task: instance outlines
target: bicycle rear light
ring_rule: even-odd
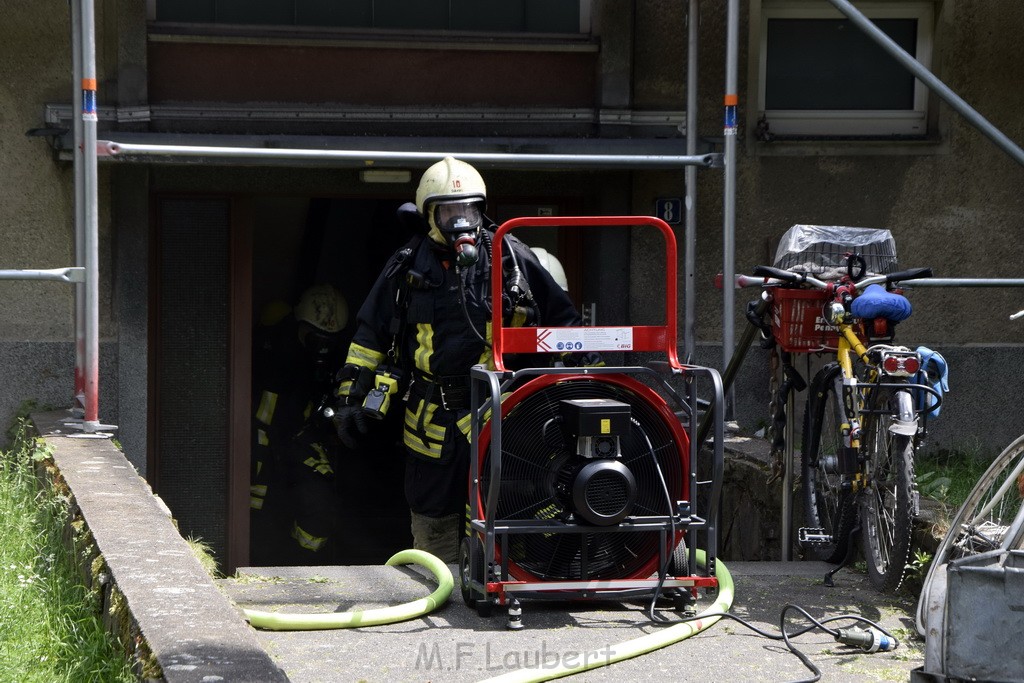
[[[882,353],[882,357],[881,366],[885,374],[896,377],[909,377],[917,373],[920,367],[920,361],[918,355],[913,352],[901,352],[887,351]]]

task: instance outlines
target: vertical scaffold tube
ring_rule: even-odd
[[[99,326],[98,201],[98,177],[96,148],[97,134],[97,91],[95,35],[95,9],[93,0],[80,0],[82,64],[80,120],[82,127],[83,195],[85,286],[85,335],[84,380],[85,400],[84,431],[94,431],[99,427],[98,410],[99,374]]]

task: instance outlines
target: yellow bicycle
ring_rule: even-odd
[[[914,456],[918,443],[920,407],[913,401],[916,390],[935,396],[926,410],[935,411],[942,399],[932,387],[913,382],[922,362],[918,352],[892,343],[895,324],[910,315],[910,304],[894,287],[895,283],[931,276],[930,269],[923,268],[881,275],[864,275],[863,260],[851,253],[846,274],[834,281],[821,280],[803,272],[765,266],[754,267],[754,274],[761,277],[772,336],[784,353],[833,350],[836,359],[823,365],[811,382],[805,410],[801,459],[801,495],[805,525],[798,530],[798,542],[809,556],[826,561],[848,563],[856,547],[851,541],[858,529],[871,583],[881,590],[893,590],[901,583],[910,551],[914,520],[919,510],[914,478]]]

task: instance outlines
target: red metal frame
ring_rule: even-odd
[[[492,263],[501,263],[504,236],[514,229],[530,227],[559,227],[650,226],[660,231],[665,241],[665,320],[664,325],[600,327],[536,327],[514,328],[504,326],[501,306],[503,281],[502,268],[492,268],[492,359],[495,370],[480,370],[482,374],[491,378],[492,401],[496,398],[495,376],[506,373],[504,353],[556,353],[560,349],[550,347],[544,340],[583,342],[573,350],[611,352],[633,351],[663,353],[671,370],[678,373],[694,367],[680,364],[677,352],[677,247],[673,231],[662,219],[646,216],[606,216],[566,217],[515,217],[497,228],[492,244]],[[508,597],[533,591],[562,593],[584,598],[626,590],[657,590],[661,588],[688,588],[694,595],[697,588],[717,586],[714,574],[679,577],[648,578],[657,568],[658,557],[653,557],[643,569],[626,577],[607,580],[540,580],[509,561],[509,566],[518,569],[517,579],[485,580],[482,587],[486,594],[496,595],[498,605],[506,605]],[[595,375],[576,375],[581,370],[545,371],[504,399],[493,420],[501,421],[506,413],[525,395],[554,382],[591,380],[618,383],[635,391],[652,406],[661,411],[673,434],[685,472],[690,472],[690,436],[660,395],[627,374],[635,368],[594,368]],[[470,479],[471,527],[482,537],[485,561],[503,563],[494,536],[494,520],[487,517],[479,488],[479,477],[473,474]],[[473,421],[473,437],[478,449],[474,454],[474,472],[482,468],[488,451],[493,450],[491,420],[480,426],[478,414]],[[684,477],[685,499],[691,495],[692,475]],[[724,405],[719,381],[716,386],[720,411]],[[676,532],[679,539],[687,532],[685,528]]]
[[[513,229],[526,227],[621,226],[651,226],[661,231],[665,239],[665,288],[666,318],[664,326],[620,326],[631,330],[632,342],[628,349],[611,347],[587,346],[586,351],[663,351],[666,355],[670,366],[677,370],[682,369],[677,354],[677,294],[676,290],[677,272],[677,250],[675,237],[670,227],[659,218],[647,216],[589,216],[585,217],[527,217],[511,219],[502,224],[496,232],[493,242],[493,263],[501,263],[503,248],[502,237]],[[552,330],[588,329],[597,331],[614,329],[609,327],[581,328],[528,327],[522,328],[504,327],[502,317],[502,307],[496,303],[493,307],[492,334],[493,361],[497,372],[505,372],[503,353],[534,353],[546,351],[539,343]],[[502,270],[495,267],[492,279],[492,302],[502,301]]]

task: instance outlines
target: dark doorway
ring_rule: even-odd
[[[378,564],[403,548],[411,547],[408,514],[402,487],[404,461],[401,446],[401,410],[394,410],[355,451],[338,444],[329,421],[317,417],[316,412],[334,386],[330,381],[310,385],[301,381],[287,381],[288,391],[305,392],[298,403],[280,398],[277,411],[304,409],[301,435],[287,443],[277,430],[270,451],[259,451],[270,429],[256,421],[253,440],[253,478],[262,489],[253,489],[250,563],[263,565],[328,564]],[[263,378],[292,373],[291,380],[308,369],[303,363],[281,358],[279,351],[301,353],[293,338],[273,339],[278,334],[293,335],[276,317],[296,304],[309,286],[332,285],[344,298],[349,312],[333,374],[341,365],[356,322],[358,310],[389,256],[412,236],[396,215],[399,199],[255,198],[253,216],[253,385],[254,415],[259,415]]]
[[[275,308],[287,310],[307,287],[322,282],[337,288],[347,301],[349,318],[337,359],[342,360],[362,302],[390,255],[412,236],[410,227],[398,219],[396,210],[408,197],[313,198],[302,196],[156,196],[154,222],[154,295],[151,311],[152,358],[149,479],[155,490],[166,500],[183,534],[208,541],[226,573],[246,564],[376,564],[412,544],[403,486],[404,455],[401,443],[402,410],[397,405],[358,450],[338,453],[331,463],[330,505],[322,516],[330,521],[331,545],[313,554],[301,553],[292,536],[295,506],[310,501],[281,467],[270,481],[275,497],[268,510],[253,511],[253,455],[259,442],[255,421],[264,313]],[[559,230],[536,243],[563,261],[573,297],[579,297],[581,239],[574,230]],[[499,220],[515,215],[557,215],[565,208],[554,201],[539,204],[529,198],[497,205],[494,211]]]

